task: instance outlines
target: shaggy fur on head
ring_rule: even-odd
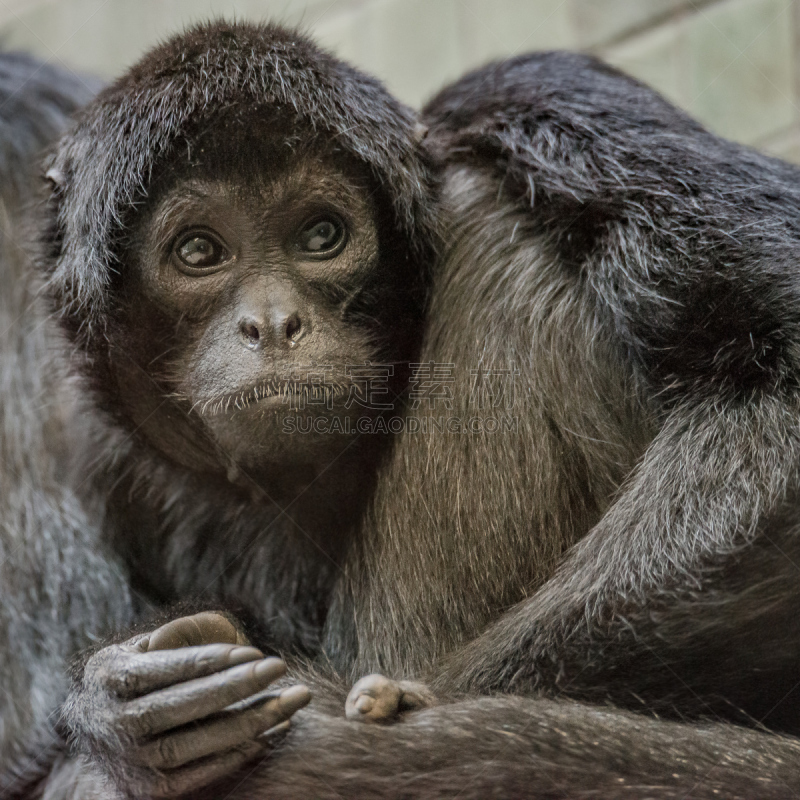
[[[416,256],[427,251],[433,227],[430,195],[433,179],[419,155],[414,113],[391,97],[378,82],[325,53],[298,32],[271,25],[230,24],[222,21],[196,27],[158,47],[103,93],[84,112],[76,129],[63,138],[48,171],[55,185],[50,257],[45,259],[55,293],[67,306],[72,328],[80,328],[84,337],[93,338],[109,299],[107,290],[111,272],[118,268],[112,246],[126,208],[145,198],[153,167],[166,156],[186,130],[212,115],[228,114],[247,123],[262,109],[288,110],[298,125],[309,127],[366,164],[393,207],[398,230],[407,237]]]

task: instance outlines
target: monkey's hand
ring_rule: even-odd
[[[250,644],[224,615],[208,612],[172,621],[150,633],[102,649],[87,661],[81,681],[67,700],[64,717],[80,748],[100,762],[125,794],[136,797],[173,798],[201,788],[240,768],[246,761],[265,752],[271,734],[288,727],[290,716],[310,701],[310,691],[304,686],[296,685],[279,692],[264,693],[271,683],[285,674],[285,664],[278,658],[266,658]]]
[[[403,712],[421,709],[435,704],[435,697],[425,684],[407,681],[395,681],[378,674],[373,674],[360,679],[349,692],[345,705],[345,714],[348,719],[366,722],[391,722]]]

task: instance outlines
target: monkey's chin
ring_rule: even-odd
[[[358,413],[342,408],[316,408],[295,409],[279,398],[269,397],[247,407],[216,415],[207,421],[208,430],[224,456],[242,468],[257,470],[279,464],[284,466],[328,463],[350,446],[358,435],[355,423]]]

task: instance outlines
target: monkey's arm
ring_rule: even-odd
[[[663,800],[682,797],[705,798],[785,798],[800,790],[800,746],[792,739],[744,730],[728,725],[695,726],[663,722],[615,710],[593,708],[576,703],[505,697],[470,700],[407,714],[402,726],[360,725],[309,710],[298,714],[285,743],[236,795],[237,800],[246,798],[349,797],[372,799],[402,798],[475,800],[493,796],[540,798],[613,798],[646,796]]]
[[[797,408],[779,397],[766,397],[750,402],[701,402],[676,408],[620,496],[597,525],[570,553],[558,571],[539,591],[455,655],[434,683],[441,691],[523,691],[546,687],[581,696],[693,713],[716,712],[735,715],[737,703],[754,716],[766,714],[795,685],[800,667],[800,634],[795,612],[798,600],[797,536],[789,524],[770,524],[769,515],[775,512],[795,473],[800,446]]]
[[[24,477],[12,474],[4,460],[0,472],[3,483],[0,504],[0,659],[0,796],[13,795],[9,787],[29,781],[46,768],[52,755],[64,746],[58,728],[59,708],[69,689],[68,668],[75,653],[115,626],[128,623],[130,597],[121,572],[98,544],[92,523],[71,493],[30,468]]]
[[[441,691],[558,689],[594,698],[611,696],[619,702],[656,704],[694,714],[708,710],[707,697],[714,692],[726,698],[713,709],[733,714],[735,703],[758,715],[783,699],[800,664],[800,649],[792,615],[797,599],[792,563],[770,546],[768,521],[798,477],[798,296],[795,264],[800,250],[798,170],[714,136],[644,86],[587,57],[570,54],[539,54],[499,63],[473,73],[442,92],[426,109],[430,147],[446,162],[473,176],[476,164],[492,177],[494,192],[484,190],[486,208],[527,215],[507,234],[496,217],[470,218],[475,243],[503,231],[504,246],[495,245],[522,287],[534,287],[524,300],[532,319],[550,292],[571,293],[587,302],[559,318],[591,332],[584,349],[606,336],[612,365],[625,366],[632,385],[615,398],[582,367],[582,351],[563,344],[533,350],[534,363],[556,363],[556,379],[533,385],[540,396],[558,399],[557,412],[530,415],[552,423],[564,443],[613,404],[620,421],[597,429],[598,450],[584,456],[588,477],[571,478],[572,454],[542,465],[580,500],[621,450],[619,437],[636,429],[624,399],[638,392],[659,418],[658,431],[611,506],[537,592],[455,655],[433,683]],[[530,481],[538,506],[556,508],[554,500]],[[555,261],[546,281],[538,251]],[[455,171],[444,189],[458,199]],[[503,354],[504,342],[486,337],[496,354]],[[529,527],[531,537],[547,537],[546,527]],[[462,239],[470,236],[466,225],[453,225]],[[539,456],[541,433],[529,448]],[[750,574],[742,567],[757,550]],[[795,538],[784,529],[785,545]]]
[[[480,800],[493,796],[549,799],[649,797],[658,800],[692,797],[697,800],[793,797],[800,789],[800,744],[792,738],[751,731],[728,724],[694,725],[661,721],[613,709],[600,709],[573,702],[511,697],[480,698],[409,713],[401,726],[359,725],[341,717],[341,701],[313,684],[316,704],[296,714],[286,740],[275,750],[251,764],[228,783],[216,785],[210,796],[246,800],[310,797],[334,800],[349,796],[372,800],[408,799],[423,800]],[[54,772],[47,786],[48,798],[67,800],[112,796],[102,777],[87,765],[69,764]]]

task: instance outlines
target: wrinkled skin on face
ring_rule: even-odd
[[[397,319],[415,315],[402,264],[392,264],[391,242],[379,236],[381,212],[368,179],[340,159],[309,150],[263,166],[246,179],[235,170],[175,167],[158,185],[146,212],[136,219],[128,255],[132,273],[123,289],[125,311],[113,339],[118,351],[135,354],[136,367],[132,370],[129,357],[112,359],[127,412],[151,442],[167,456],[195,469],[231,471],[232,467],[267,476],[286,469],[327,463],[352,442],[352,436],[329,431],[333,423],[381,412],[374,406],[391,404],[402,390],[400,361],[408,360],[414,348],[409,325],[397,326]],[[364,385],[353,379],[353,368],[377,364],[388,376],[380,387],[378,403],[366,401]]]

